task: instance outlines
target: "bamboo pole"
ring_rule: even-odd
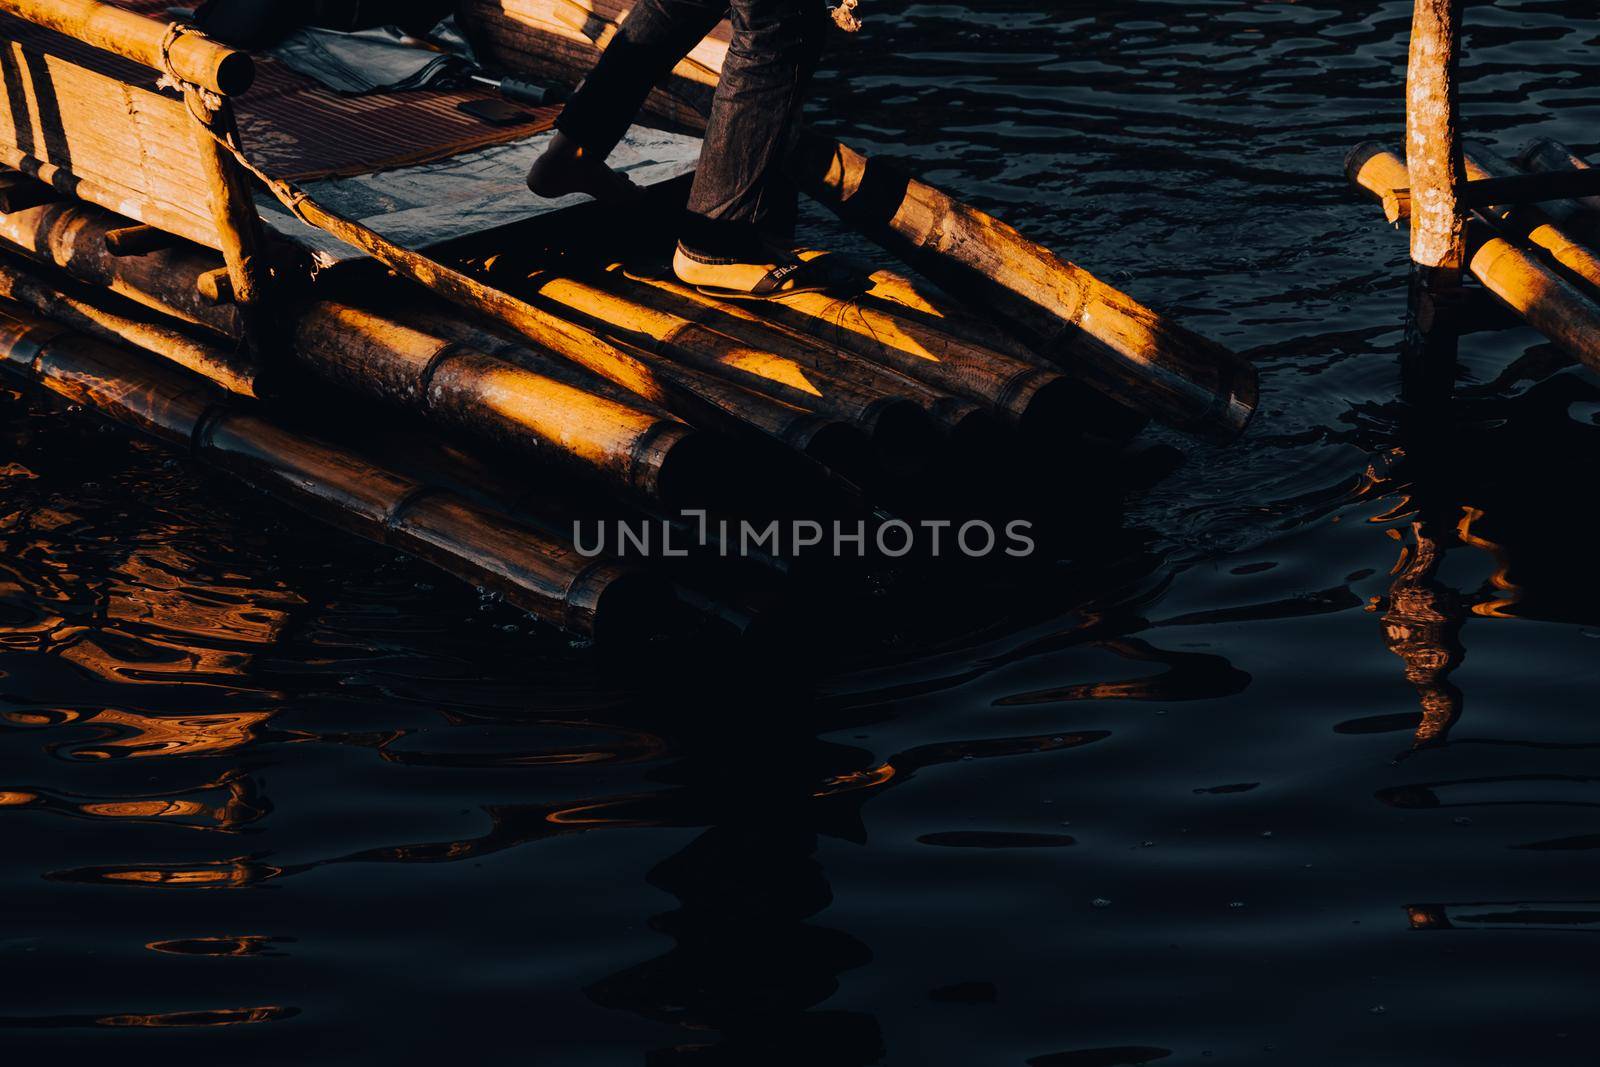
[[[1481,213],[1512,239],[1525,238],[1587,287],[1592,293],[1600,294],[1600,256],[1585,246],[1580,240],[1550,218],[1550,210],[1560,210],[1560,201],[1553,201],[1538,207],[1486,205]],[[1467,172],[1470,179],[1510,176],[1519,173],[1512,163],[1483,146],[1473,145],[1466,154]]]
[[[1071,384],[1056,368],[970,343],[943,329],[940,321],[869,293],[845,300],[822,293],[803,293],[755,307],[709,296],[665,276],[635,283],[671,295],[681,308],[704,308],[721,322],[740,323],[754,329],[781,330],[789,340],[810,345],[831,344],[882,369],[901,374],[934,392],[968,398],[1013,424],[1041,430],[1056,422],[1061,409],[1051,399],[1070,389]]]
[[[672,406],[698,425],[712,426],[748,446],[780,444],[829,467],[859,475],[869,464],[871,446],[867,438],[853,427],[755,393],[682,365],[664,361],[654,367],[671,391]],[[428,315],[426,328],[453,341],[536,370],[546,369],[555,358],[530,346],[525,338],[502,336],[479,324],[451,315]],[[597,376],[587,387],[594,392],[650,410],[666,411]],[[782,470],[781,451],[765,450],[765,458]],[[399,320],[416,326],[420,321],[403,310],[396,313]],[[635,354],[644,362],[656,358],[642,349]],[[579,370],[562,362],[569,372]]]
[[[0,10],[164,73],[169,67],[184,81],[224,95],[238,95],[248,90],[254,79],[254,63],[249,54],[230,49],[194,32],[181,33],[168,44],[169,25],[97,0],[0,0]]]
[[[208,379],[234,394],[255,397],[255,369],[250,360],[233,351],[197,340],[168,326],[144,321],[105,306],[105,298],[96,300],[69,290],[70,282],[42,277],[6,259],[0,259],[0,295],[58,323],[113,344],[126,344],[155,353]]]
[[[939,438],[928,416],[933,413],[916,401],[912,383],[887,381],[880,375],[769,331],[758,335],[742,330],[738,323],[718,322],[715,329],[684,315],[670,305],[649,302],[647,287],[637,300],[572,278],[537,274],[528,281],[541,301],[554,305],[589,329],[647,350],[664,362],[686,365],[743,389],[854,427],[871,438],[885,468],[900,475],[924,470],[938,452]],[[949,413],[957,423],[971,411]]]
[[[17,171],[2,171],[0,175],[0,213],[8,214],[50,202],[58,198],[58,194],[49,186]]]
[[[234,305],[213,306],[197,291],[199,278],[217,269],[216,257],[194,248],[173,248],[139,256],[117,257],[106,248],[105,234],[126,225],[127,221],[89,204],[63,202],[0,217],[0,238],[33,261],[62,269],[75,279],[110,290],[156,310],[236,339],[241,333]],[[645,410],[669,410],[707,428],[731,434],[753,431],[797,450],[812,460],[857,479],[869,469],[871,445],[859,432],[840,422],[748,391],[727,382],[617,342],[609,343],[594,341],[615,351],[649,378],[664,403],[645,402]],[[302,349],[294,354],[314,370],[336,356]],[[772,468],[795,478],[824,478],[822,472],[775,463]],[[640,398],[629,386],[629,375],[602,375],[636,404]],[[456,329],[462,311],[434,316],[433,329]],[[351,380],[359,389],[385,396],[379,382]],[[284,317],[299,320],[302,329],[312,326],[292,305]],[[522,340],[521,348],[530,348],[523,331],[494,318]],[[543,374],[557,361],[546,358],[532,369]],[[483,425],[473,432],[491,432]]]
[[[217,306],[204,299],[197,289],[198,277],[218,267],[216,256],[190,246],[173,247],[135,256],[116,256],[107,247],[106,234],[127,226],[127,219],[99,207],[69,199],[0,215],[0,239],[34,261],[61,268],[78,280],[109,290],[158,311],[236,339],[242,335],[238,310],[232,305]]]
[[[448,266],[400,246],[368,228],[327,209],[302,194],[294,199],[296,211],[307,222],[354,246],[403,276],[436,294],[510,326],[550,350],[621,385],[652,403],[668,404],[670,388],[643,361],[593,333],[515,297],[495,289]]]
[[[604,638],[640,635],[669,620],[672,599],[651,576],[610,557],[582,557],[566,539],[514,522],[486,508],[392,470],[353,451],[300,435],[262,416],[228,406],[225,393],[212,384],[180,370],[92,340],[35,317],[15,305],[0,306],[0,368],[177,447],[350,532],[413,554],[467,581],[498,590],[513,604],[572,631]]]
[[[39,160],[10,145],[0,143],[0,167],[9,168],[45,184],[63,196],[94,204],[134,221],[149,224],[203,245],[215,248],[217,241],[212,220],[171,204],[155,201],[132,190],[124,189],[96,179],[75,174],[60,166]]]
[[[616,487],[684,506],[706,504],[729,465],[708,437],[662,412],[643,411],[620,400],[590,394],[573,368],[554,359],[544,360],[541,374],[347,305],[320,301],[297,309],[293,353],[300,363],[329,380],[513,449],[521,455],[542,459],[612,482]],[[247,359],[165,327],[139,323],[86,299],[59,294],[60,283],[0,261],[0,292],[47,316],[104,338],[116,338],[193,369],[235,392],[254,396],[256,371]]]
[[[1410,177],[1411,219],[1411,256],[1422,291],[1435,296],[1458,286],[1465,257],[1465,217],[1459,200],[1466,175],[1459,126],[1457,75],[1458,70],[1461,0],[1415,0],[1411,31],[1406,90],[1406,163]]]
[[[1563,144],[1547,137],[1533,140],[1516,158],[1517,163],[1527,170],[1540,173],[1557,173],[1568,170],[1589,170],[1592,164]],[[1562,202],[1571,206],[1566,210],[1600,213],[1600,196],[1586,196]]]
[[[137,224],[107,232],[105,240],[108,251],[115,256],[137,256],[171,248],[177,243],[175,236],[150,225]]]
[[[297,358],[331,380],[416,410],[433,419],[517,450],[601,475],[617,486],[678,506],[704,505],[734,467],[709,438],[667,414],[639,408],[586,390],[584,379],[552,359],[541,373],[471,349],[366,309],[330,302],[320,302],[296,309],[293,344]]]
[[[851,148],[813,134],[803,134],[792,165],[803,189],[934,281],[971,297],[1026,339],[1034,349],[1124,405],[1187,432],[1223,442],[1238,437],[1254,411],[1257,397],[1255,369],[1225,348],[1188,331],[1026,238],[1008,225]]]
[[[706,340],[721,359],[731,358],[726,345],[730,338],[746,354],[770,353],[774,358],[768,366],[801,375],[824,395],[826,408],[845,394],[856,395],[882,415],[885,404],[911,403],[921,408],[947,438],[956,454],[995,456],[1011,443],[1000,420],[988,405],[960,390],[931,384],[895,365],[893,358],[871,359],[858,350],[864,345],[831,345],[814,331],[784,327],[770,318],[773,308],[763,307],[760,314],[735,302],[704,297],[694,289],[663,280],[658,283],[636,281],[612,269],[605,274],[605,290],[647,314],[663,313],[680,326],[670,327],[674,347],[685,336]],[[911,427],[910,464],[891,460],[906,472],[924,468],[928,459],[919,452],[935,447],[920,427]],[[876,435],[887,453],[908,449],[882,432]],[[818,409],[818,404],[809,396],[793,401],[803,407]],[[763,381],[749,387],[768,392]],[[1020,382],[1024,389],[1036,383]]]
[[[1556,220],[1571,220],[1580,210],[1575,201],[1551,200],[1537,205],[1483,205],[1480,215],[1513,240],[1526,239],[1583,284],[1600,294],[1600,256],[1586,246],[1581,238],[1571,233]],[[1481,145],[1473,145],[1466,152],[1466,172],[1470,181],[1508,177],[1519,173],[1514,164]],[[1383,197],[1386,215],[1392,223],[1409,218],[1411,203],[1407,190],[1397,190]]]
[[[185,88],[184,97],[196,127],[193,133],[207,185],[212,215],[220,242],[230,287],[230,300],[238,309],[243,337],[255,360],[264,361],[282,356],[275,334],[270,296],[270,274],[265,253],[266,238],[244,170],[223,145],[235,141],[237,133],[233,109],[227,98],[208,100],[197,90]]]
[[[1490,237],[1473,254],[1466,265],[1489,291],[1525,320],[1527,324],[1592,368],[1600,369],[1600,308],[1570,283],[1556,274],[1532,253],[1500,237]],[[1359,145],[1347,158],[1347,172],[1352,182],[1380,200],[1409,181],[1405,164],[1397,155],[1372,142]]]

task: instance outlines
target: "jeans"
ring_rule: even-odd
[[[827,18],[823,0],[638,0],[592,72],[567,103],[556,127],[594,156],[604,158],[620,140],[652,88],[727,14],[731,19],[733,36],[714,98],[680,236],[686,249],[708,259],[759,260],[761,236],[782,237],[792,232],[797,193],[781,169],[796,132],[805,89],[820,56]]]

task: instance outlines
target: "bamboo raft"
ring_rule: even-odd
[[[841,514],[883,517],[877,502],[930,479],[1042,455],[1054,467],[1107,463],[1151,420],[1214,442],[1238,436],[1257,404],[1251,366],[952,196],[828,138],[806,133],[792,163],[800,187],[928,280],[874,268],[867,291],[847,301],[813,293],[760,304],[707,298],[659,271],[625,269],[623,247],[592,255],[594,214],[575,206],[436,246],[394,239],[308,194],[295,161],[266,159],[295,137],[257,138],[275,116],[251,86],[275,68],[165,20],[161,6],[140,0],[0,0],[0,29],[21,82],[0,103],[0,368],[191,454],[320,517],[494,589],[541,618],[584,635],[649,632],[690,611],[744,617],[646,561],[588,557],[575,549],[569,519],[598,514],[700,508],[722,515]],[[507,75],[571,85],[583,76],[627,9],[613,0],[462,0],[457,17],[481,57]],[[330,390],[374,411],[398,409],[479,455],[526,470],[512,483],[452,474],[306,427],[296,413]],[[694,51],[647,102],[647,121],[678,132],[701,130],[726,49],[725,26]],[[310,233],[356,250],[329,269],[312,245],[264,219],[274,198]],[[382,134],[382,108],[416,106],[396,102],[322,102],[330,116]],[[665,182],[649,194],[669,210],[676,185]],[[401,165],[377,146],[371,171]],[[449,97],[428,106],[450,127]],[[527,130],[548,127],[549,114],[529,113]]]

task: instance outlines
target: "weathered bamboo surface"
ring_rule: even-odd
[[[170,68],[182,80],[225,95],[237,95],[247,90],[255,79],[253,58],[195,33],[184,33],[168,40],[168,25],[98,0],[0,0],[0,10],[60,33],[84,43],[141,64],[161,74]]]
[[[1066,431],[1058,419],[1065,407],[1051,401],[1072,386],[1058,370],[1038,361],[972,343],[949,331],[938,315],[919,311],[869,292],[846,300],[823,293],[798,294],[754,308],[736,301],[714,298],[664,276],[637,283],[660,290],[687,316],[714,328],[727,324],[755,336],[778,328],[788,340],[811,347],[834,347],[881,368],[904,376],[931,390],[937,404],[940,394],[968,399],[1012,424],[1042,431],[1050,427]]]
[[[764,395],[856,426],[890,448],[927,440],[918,420],[908,410],[918,406],[934,414],[941,397],[898,375],[847,358],[771,328],[754,319],[727,314],[612,273],[615,289],[564,276],[534,276],[527,282],[540,299],[561,306],[585,326],[651,350],[659,356],[692,366]]]
[[[239,312],[243,336],[254,357],[261,361],[282,356],[273,313],[271,278],[266,252],[266,237],[245,170],[223,145],[237,142],[237,127],[231,102],[225,98],[210,98],[196,89],[185,89],[184,98],[194,127],[191,131],[207,192],[207,198],[229,282],[230,301]],[[107,249],[113,251],[108,234]]]
[[[1411,220],[1411,257],[1418,268],[1434,273],[1425,281],[1430,288],[1447,287],[1457,282],[1465,261],[1465,220],[1459,197],[1466,178],[1459,124],[1457,78],[1462,0],[1415,0],[1407,71],[1406,162],[1410,174]]]
[[[651,577],[611,557],[584,557],[567,540],[522,524],[348,450],[301,435],[263,416],[229,406],[225,391],[179,369],[91,340],[9,304],[0,308],[0,367],[231,472],[306,511],[367,538],[416,555],[468,581],[502,592],[508,601],[548,621],[583,634],[638,631],[670,617],[670,597]]]
[[[256,369],[252,361],[234,349],[196,339],[169,326],[136,318],[131,307],[125,312],[107,306],[109,299],[103,294],[97,300],[65,279],[45,277],[6,258],[0,258],[0,296],[65,326],[113,344],[126,344],[155,353],[204,377],[232,393],[248,397],[256,397]]]
[[[1477,211],[1501,233],[1515,240],[1525,240],[1542,251],[1579,283],[1600,294],[1600,257],[1585,242],[1584,238],[1568,230],[1567,225],[1583,209],[1573,200],[1553,200],[1534,205],[1485,205]],[[1522,173],[1513,163],[1482,145],[1468,145],[1465,155],[1466,173],[1471,181],[1513,177]],[[1401,188],[1383,196],[1385,214],[1392,223],[1409,218],[1412,206],[1409,190]]]
[[[210,190],[195,136],[195,124],[184,102],[76,65],[63,58],[31,52],[14,42],[4,42],[7,61],[19,71],[12,92],[0,94],[0,162],[48,183],[60,191],[212,247],[222,246],[211,210]]]
[[[829,420],[797,407],[750,392],[725,381],[676,364],[664,363],[655,368],[673,389],[675,407],[691,413],[694,423],[718,427],[732,436],[745,427],[823,464],[857,473],[867,466],[872,446],[864,434],[842,422]],[[402,310],[396,318],[413,325],[423,325],[438,335],[521,366],[543,371],[556,361],[572,373],[582,371],[530,346],[526,339],[494,332],[486,324],[471,322],[455,316],[430,315],[424,324]],[[589,376],[583,386],[588,391],[664,415],[671,413],[598,376]],[[647,362],[655,357],[641,350],[636,355]]]
[[[807,192],[934,281],[971,297],[1028,340],[1032,347],[1125,405],[1184,431],[1221,442],[1237,437],[1252,416],[1258,396],[1254,368],[1223,347],[1193,334],[1018,233],[1015,229],[929,186],[829,139],[805,135],[795,159],[796,175]]]
[[[673,411],[700,425],[732,434],[748,428],[855,478],[870,466],[872,447],[865,437],[842,422],[743,389],[731,383],[619,343],[590,338],[599,351],[615,351],[627,368],[637,368],[664,402],[647,401],[632,390],[629,374],[590,374],[524,337],[513,347],[524,352],[513,364],[591,394],[596,376],[611,384],[598,394],[643,413]],[[238,313],[232,305],[214,305],[199,294],[198,279],[218,269],[216,256],[191,247],[167,248],[136,256],[116,256],[106,246],[106,235],[126,226],[127,221],[89,204],[58,202],[0,216],[0,239],[35,262],[62,269],[74,279],[120,294],[153,309],[234,339],[242,336]],[[340,373],[344,382],[383,399],[413,403],[389,381],[360,378],[348,365],[339,362],[338,350],[318,351],[299,347],[295,357],[324,373]],[[500,428],[491,414],[470,424],[470,432],[501,441],[528,435],[528,427]],[[317,331],[317,320],[291,305],[284,312],[302,330]],[[465,329],[458,315],[436,315],[432,327],[447,331]],[[551,440],[541,454],[567,448],[560,437]],[[665,486],[693,484],[688,478],[667,475]],[[578,327],[561,322],[563,334],[583,334]],[[403,363],[406,357],[392,353],[387,359]],[[589,416],[607,407],[587,406]],[[646,479],[629,481],[633,486],[650,483]],[[699,443],[687,447],[703,453]]]
[[[1490,236],[1472,253],[1466,265],[1485,287],[1535,329],[1592,368],[1600,369],[1600,307],[1544,263],[1532,252],[1498,236]],[[1378,143],[1367,142],[1355,148],[1347,159],[1347,175],[1353,183],[1380,200],[1409,184],[1409,177],[1404,160]]]
[[[1504,233],[1514,238],[1524,238],[1541,250],[1593,293],[1600,293],[1600,257],[1577,237],[1551,218],[1551,210],[1560,211],[1560,201],[1536,206],[1486,206],[1479,211]],[[1467,171],[1469,179],[1512,176],[1521,173],[1511,162],[1495,154],[1484,146],[1469,146],[1466,157]]]
[[[557,360],[544,360],[539,371],[465,346],[368,309],[325,301],[295,308],[293,338],[296,358],[335,382],[417,411],[433,419],[527,454],[597,472],[619,487],[681,505],[703,503],[719,478],[732,468],[717,462],[717,446],[676,418],[590,391],[583,376]]]
[[[486,439],[603,477],[621,488],[686,504],[702,500],[726,465],[704,435],[658,408],[616,391],[594,390],[594,377],[564,361],[529,350],[518,363],[473,350],[470,346],[396,322],[388,316],[333,301],[310,301],[285,308],[292,324],[292,356],[314,372],[349,388],[412,409]],[[105,234],[119,225],[115,219],[86,206],[62,204],[0,218],[0,236],[36,261],[62,269],[76,279],[142,298],[147,305],[194,321],[204,314],[213,328],[230,323],[193,295],[198,277],[214,268],[215,259],[192,249],[163,250],[143,256],[113,256],[105,247]],[[217,346],[186,341],[164,348],[161,334],[148,332],[123,338],[148,349],[160,349],[214,377],[240,379],[246,375],[237,361],[218,367]],[[41,297],[51,284],[47,277],[33,282],[32,291]]]
[[[190,246],[160,249],[137,256],[117,256],[107,247],[106,235],[127,226],[127,219],[100,207],[70,200],[62,200],[0,215],[0,239],[33,260],[60,267],[79,280],[109,290],[158,311],[237,339],[242,333],[238,310],[230,305],[217,306],[204,299],[195,286],[199,276],[222,265],[216,257]]]

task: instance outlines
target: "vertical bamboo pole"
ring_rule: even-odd
[[[234,112],[229,100],[190,86],[185,89],[186,102],[196,122],[195,136],[210,194],[212,215],[220,238],[233,302],[238,309],[247,347],[258,366],[271,352],[268,292],[270,273],[267,263],[263,228],[247,179],[237,161],[215,138],[231,141],[236,133]]]
[[[1410,244],[1412,264],[1410,311],[1402,373],[1407,394],[1447,392],[1453,379],[1455,359],[1454,311],[1457,307],[1465,255],[1465,217],[1459,198],[1465,179],[1465,162],[1459,127],[1458,76],[1462,0],[1415,0],[1410,42],[1406,91],[1406,146],[1411,206]]]

